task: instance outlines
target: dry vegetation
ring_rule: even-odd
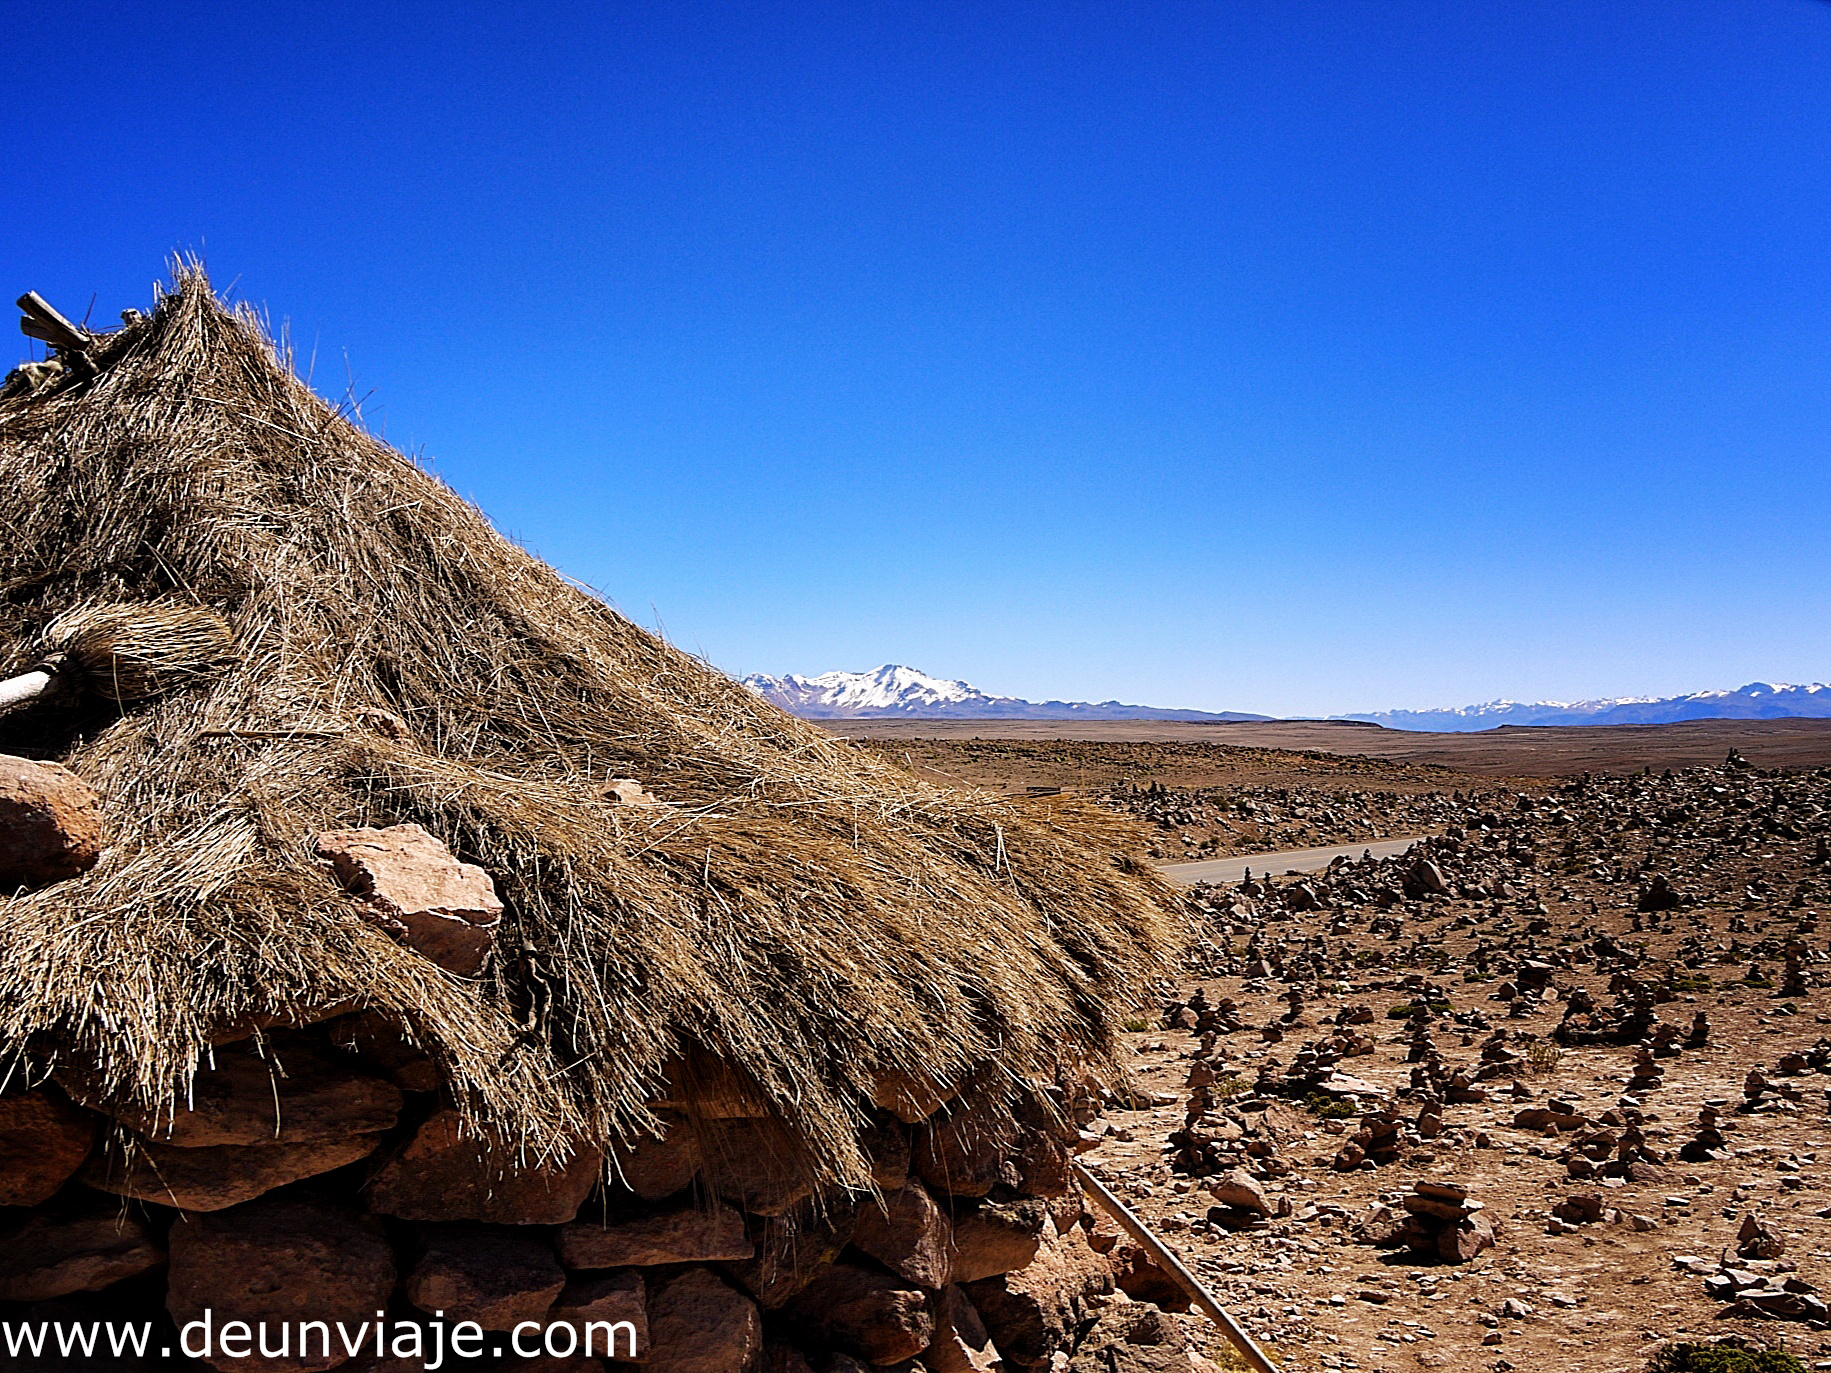
[[[157,1104],[181,1087],[224,1026],[359,1003],[395,1017],[437,1057],[471,1117],[537,1151],[626,1137],[650,1127],[647,1103],[716,1062],[736,1073],[828,1180],[870,1184],[856,1141],[877,1079],[891,1073],[955,1084],[992,1059],[1010,1076],[1043,1071],[1066,1050],[1099,1060],[1112,1046],[1108,1004],[1160,960],[1174,932],[1155,875],[1081,846],[1126,842],[1127,822],[1109,812],[1033,812],[931,786],[786,716],[618,615],[489,528],[477,511],[297,381],[249,314],[230,312],[191,269],[155,311],[96,345],[88,369],[0,403],[0,633],[17,671],[41,656],[40,636],[57,616],[103,603],[184,603],[218,610],[234,630],[239,661],[210,685],[125,711],[107,700],[49,703],[0,720],[0,751],[66,761],[107,796],[109,847],[98,867],[74,881],[0,901],[0,1041],[41,1073],[49,1058],[74,1055],[102,1066],[112,1094]],[[446,976],[358,917],[312,852],[315,832],[414,821],[495,876],[507,909],[498,953],[477,985]],[[665,807],[631,812],[604,793],[612,777],[638,777]]]

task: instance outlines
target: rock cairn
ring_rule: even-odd
[[[1456,1265],[1468,1262],[1493,1245],[1496,1237],[1481,1203],[1470,1199],[1468,1189],[1460,1184],[1434,1181],[1418,1181],[1400,1203],[1407,1215],[1397,1236],[1398,1243],[1411,1251]]]

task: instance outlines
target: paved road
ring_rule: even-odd
[[[1281,875],[1291,872],[1310,872],[1326,868],[1338,855],[1357,860],[1363,852],[1371,852],[1376,859],[1401,854],[1424,835],[1338,846],[1236,856],[1197,862],[1159,865],[1161,871],[1174,881],[1186,884],[1204,883],[1229,884],[1240,882],[1248,868],[1259,874]]]

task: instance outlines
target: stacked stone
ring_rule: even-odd
[[[22,1318],[169,1320],[167,1346],[185,1323],[322,1321],[372,1329],[376,1320],[471,1322],[492,1333],[535,1321],[566,1373],[603,1372],[605,1355],[640,1360],[649,1373],[744,1373],[921,1362],[930,1373],[1039,1368],[1071,1355],[1097,1296],[1113,1291],[1113,1268],[1087,1242],[1091,1222],[1069,1168],[1074,1113],[1058,1088],[1043,1089],[1014,1109],[971,1091],[947,1102],[888,1082],[862,1145],[883,1204],[865,1194],[817,1195],[803,1169],[783,1156],[774,1128],[736,1092],[726,1097],[658,1102],[665,1133],[606,1156],[590,1148],[542,1161],[468,1134],[434,1063],[381,1015],[355,1011],[311,1025],[225,1033],[185,1099],[155,1112],[109,1095],[100,1077],[64,1063],[50,1080],[0,1097],[0,1299]],[[395,936],[452,967],[466,962],[500,910],[488,879],[415,827],[320,836],[325,860]],[[249,1361],[216,1348],[211,1361],[225,1373],[323,1369],[349,1361],[345,1350]],[[596,1347],[574,1343],[590,1326]]]
[[[1731,1304],[1718,1314],[1725,1318],[1794,1320],[1821,1323],[1831,1319],[1831,1310],[1817,1294],[1817,1288],[1799,1277],[1792,1264],[1776,1260],[1739,1260],[1734,1264],[1725,1264],[1705,1278],[1705,1295]]]
[[[1696,1163],[1725,1160],[1733,1157],[1733,1152],[1720,1126],[1722,1117],[1716,1105],[1707,1104],[1699,1109],[1696,1132],[1693,1138],[1680,1147],[1679,1154],[1684,1161]]]
[[[1636,1051],[1633,1073],[1627,1084],[1627,1093],[1637,1096],[1662,1087],[1666,1068],[1658,1060],[1653,1048],[1643,1047]]]
[[[1218,1002],[1209,1002],[1205,988],[1198,987],[1186,1002],[1173,1003],[1166,1007],[1162,1023],[1164,1029],[1183,1029],[1195,1034],[1206,1035],[1231,1034],[1243,1028],[1238,1016],[1240,1006],[1234,998],[1224,997]]]
[[[1414,1252],[1435,1257],[1454,1265],[1468,1262],[1493,1245],[1495,1236],[1481,1203],[1470,1200],[1467,1188],[1455,1183],[1419,1181],[1401,1202],[1407,1215],[1399,1235],[1399,1243]]]
[[[216,1068],[200,1074],[191,1108],[157,1118],[46,1087],[0,1099],[0,1204],[14,1208],[0,1237],[0,1302],[36,1303],[90,1294],[94,1318],[128,1313],[110,1306],[117,1285],[169,1266],[163,1302],[173,1322],[302,1319],[363,1323],[382,1310],[506,1331],[521,1322],[622,1325],[618,1353],[670,1373],[759,1368],[767,1344],[888,1364],[921,1356],[930,1368],[1035,1367],[1070,1349],[1086,1298],[1111,1288],[1112,1274],[1090,1249],[1062,1138],[1039,1111],[1014,1125],[966,1100],[928,1111],[884,1112],[867,1140],[886,1205],[823,1199],[772,1154],[763,1122],[739,1116],[672,1127],[608,1162],[588,1151],[540,1167],[467,1137],[403,1044],[385,1047],[374,1023],[358,1015],[315,1034],[270,1032],[266,1060],[244,1045],[219,1048]]]
[[[1746,1073],[1743,1089],[1743,1101],[1736,1107],[1737,1111],[1744,1114],[1779,1111],[1784,1112],[1795,1110],[1804,1099],[1804,1093],[1790,1084],[1772,1081],[1760,1066],[1756,1065]]]
[[[1205,1108],[1197,1111],[1194,1100],[1183,1128],[1168,1137],[1173,1150],[1171,1168],[1185,1176],[1203,1178],[1239,1170],[1261,1181],[1289,1176],[1292,1170],[1282,1151],[1283,1141],[1302,1134],[1302,1123],[1290,1110],[1259,1095],[1235,1101],[1221,1109],[1209,1098]]]
[[[1509,1030],[1503,1027],[1496,1030],[1480,1045],[1480,1065],[1473,1075],[1473,1080],[1477,1082],[1490,1080],[1501,1077],[1516,1076],[1524,1059],[1522,1053],[1508,1047]]]
[[[1332,1166],[1340,1172],[1362,1167],[1387,1165],[1397,1161],[1402,1144],[1403,1119],[1391,1110],[1373,1110],[1363,1115],[1360,1127],[1346,1142],[1333,1160]]]

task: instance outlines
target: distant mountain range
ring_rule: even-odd
[[[743,685],[793,714],[810,719],[881,718],[1028,719],[1036,720],[1139,719],[1215,722],[1264,721],[1273,717],[1233,712],[1220,713],[1159,708],[1118,703],[1040,702],[989,695],[962,681],[935,678],[910,667],[886,664],[870,672],[829,672],[814,676],[787,675],[782,678],[759,674],[744,678]]]
[[[1706,718],[1763,719],[1796,717],[1831,718],[1831,684],[1779,685],[1756,682],[1734,690],[1701,692],[1669,698],[1610,698],[1573,702],[1491,702],[1474,706],[1415,711],[1391,711],[1349,715],[1342,718],[1404,730],[1442,732],[1473,732],[1504,726],[1541,726],[1659,724]]]
[[[1272,720],[1277,717],[1238,712],[1211,712],[1132,705],[1111,701],[1096,703],[1027,700],[989,695],[962,681],[937,678],[906,666],[887,664],[869,672],[829,672],[814,676],[749,676],[743,685],[792,713],[812,720],[857,718],[1091,720],[1159,720],[1222,723]],[[1611,698],[1574,702],[1492,702],[1466,707],[1343,715],[1335,718],[1412,731],[1473,732],[1507,726],[1657,724],[1704,718],[1766,719],[1796,717],[1831,718],[1831,684],[1783,685],[1752,683],[1732,691],[1709,691],[1668,698]]]

